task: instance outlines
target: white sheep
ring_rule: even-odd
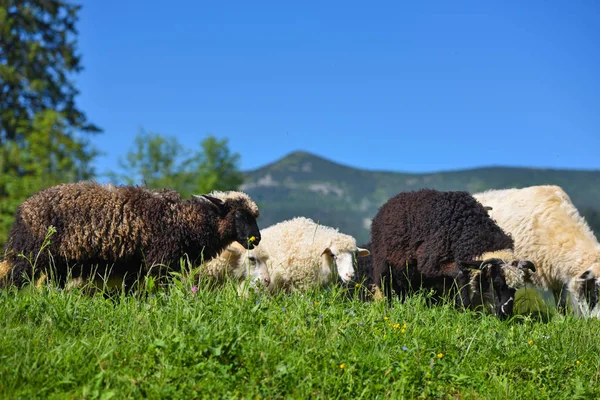
[[[223,282],[229,278],[240,282],[238,290],[241,294],[247,287],[268,287],[270,283],[270,276],[266,262],[270,258],[263,246],[257,246],[252,249],[246,249],[237,242],[233,242],[227,247],[217,256],[199,267],[199,276],[208,277],[218,282]]]
[[[541,288],[552,291],[557,304],[564,304],[565,298],[560,295],[565,286],[576,314],[600,315],[597,304],[600,281],[600,244],[584,219],[580,215],[567,194],[558,186],[547,185],[529,187],[521,189],[492,190],[473,195],[485,207],[491,207],[489,214],[504,230],[512,235],[515,243],[515,255],[533,261],[536,268],[536,281]]]
[[[265,229],[261,229],[261,246],[266,250],[270,257],[268,263],[271,280],[271,291],[296,289],[304,290],[310,287],[319,286],[323,287],[336,280],[336,273],[345,282],[350,281],[354,275],[353,258],[355,253],[359,256],[365,256],[369,254],[368,250],[357,247],[355,238],[342,233],[331,227],[321,225],[308,218],[302,217],[297,217],[290,220],[284,221]]]

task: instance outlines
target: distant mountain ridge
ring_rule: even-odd
[[[354,235],[361,244],[369,240],[370,220],[385,201],[399,192],[415,190],[426,187],[441,190],[464,190],[474,193],[486,190],[549,184],[559,185],[565,190],[599,237],[600,229],[600,170],[596,171],[502,167],[485,167],[472,169],[431,173],[410,173],[366,170],[342,165],[307,152],[297,151],[261,168],[245,172],[245,182],[242,189],[251,195],[261,208],[260,227],[267,227],[277,222],[297,216],[306,216],[326,225],[337,227],[343,232]]]

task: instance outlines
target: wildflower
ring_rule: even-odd
[[[358,283],[356,283],[355,286],[355,288],[359,288],[361,285]]]
[[[345,363],[341,363],[339,366],[340,369],[344,369],[346,368],[346,364]]]
[[[316,301],[315,300],[314,305],[318,305],[320,303]]]
[[[400,324],[398,323],[396,323],[392,325],[394,329],[396,329],[400,328]]]
[[[364,326],[364,321],[361,321],[360,324],[362,326]]]
[[[286,311],[286,307],[282,307],[282,311]]]
[[[444,356],[444,354],[440,352],[440,353],[437,354],[438,359],[442,359]]]
[[[577,359],[576,364],[579,365],[580,363],[579,359],[578,361]]]
[[[319,318],[323,318],[323,314],[319,314],[318,316]]]
[[[191,291],[195,293],[198,292],[199,289],[198,286],[193,286],[191,289]]]
[[[386,316],[385,318],[384,316],[384,320],[386,320],[386,321],[390,319]]]
[[[256,237],[254,236],[252,236],[248,239],[249,243],[253,243],[256,239]]]
[[[402,350],[407,351],[408,351],[408,347],[406,346],[402,346]]]
[[[534,343],[533,340],[529,340],[528,344],[531,346],[533,346]]]

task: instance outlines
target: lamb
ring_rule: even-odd
[[[536,273],[539,286],[543,289],[551,291],[557,304],[565,312],[566,298],[560,294],[564,287],[569,294],[573,310],[577,315],[600,316],[600,309],[597,305],[600,286],[600,244],[584,219],[580,215],[568,196],[561,187],[552,185],[544,185],[515,189],[491,190],[473,195],[482,204],[490,208],[490,215],[505,231],[510,233],[514,239],[516,256],[531,259],[537,267]]]
[[[353,262],[353,252],[358,251],[358,256],[364,256],[370,254],[368,250],[357,248],[356,241],[352,236],[341,233],[336,229],[318,224],[311,219],[303,217],[297,217],[290,220],[284,221],[262,230],[262,239],[261,246],[268,252],[270,259],[268,263],[271,280],[270,290],[274,292],[280,291],[305,290],[311,287],[324,287],[331,283],[337,270],[337,275],[345,282],[350,281],[354,275]]]
[[[401,300],[416,287],[429,287],[439,294],[454,287],[458,288],[457,299],[463,307],[471,307],[480,304],[472,298],[477,296],[476,287],[483,287],[488,293],[482,293],[493,300],[494,310],[499,317],[507,317],[512,311],[515,287],[528,280],[535,267],[528,260],[516,260],[512,252],[513,241],[488,215],[486,210],[468,192],[442,192],[430,189],[423,189],[418,191],[400,193],[387,201],[380,209],[374,218],[371,227],[371,236],[373,259],[373,282],[377,290],[383,290],[390,301],[393,289]],[[491,280],[492,286],[482,285]],[[500,250],[502,257],[495,257]],[[470,270],[481,268],[480,272]]]
[[[181,257],[186,255],[192,263],[210,260],[235,240],[248,249],[260,244],[261,236],[256,220],[259,216],[258,206],[243,192],[214,192],[184,200],[173,190],[154,192],[135,186],[113,186],[84,181],[50,187],[25,200],[17,209],[15,221],[10,232],[6,248],[6,260],[11,266],[9,281],[20,287],[33,277],[33,262],[40,273],[52,276],[63,286],[67,277],[87,279],[93,275],[124,278],[128,287],[140,277],[149,274],[157,276],[164,272],[178,267]],[[56,230],[48,245],[41,251],[50,225]]]
[[[269,256],[262,246],[257,246],[252,249],[246,249],[237,242],[233,242],[216,257],[200,266],[198,276],[201,277],[207,277],[221,283],[230,278],[240,281],[239,290],[240,293],[244,292],[247,286],[246,279],[250,279],[249,286],[254,287],[268,287],[270,283],[270,276],[266,262],[269,258]]]

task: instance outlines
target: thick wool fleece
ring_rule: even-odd
[[[274,225],[261,231],[262,237],[261,245],[265,248],[271,258],[268,263],[271,280],[271,286],[273,290],[284,289],[288,290],[293,289],[303,290],[313,286],[324,286],[330,283],[335,275],[334,261],[328,250],[332,250],[338,256],[344,253],[351,254],[357,250],[356,240],[351,236],[341,233],[336,229],[318,224],[308,218],[298,217]]]
[[[424,189],[414,192],[403,192],[388,200],[380,209],[374,218],[371,227],[371,240],[373,248],[373,279],[376,286],[381,287],[382,278],[392,275],[394,288],[397,293],[404,293],[415,285],[434,285],[438,278],[453,277],[459,272],[456,266],[457,261],[470,261],[481,257],[484,253],[513,248],[513,241],[488,215],[486,210],[468,192],[444,192],[428,189]]]
[[[536,267],[536,275],[540,286],[553,291],[556,297],[565,284],[578,302],[579,291],[578,284],[581,275],[590,270],[593,277],[600,278],[600,245],[594,234],[562,188],[551,185],[546,185],[516,189],[494,190],[473,195],[482,205],[492,207],[489,214],[503,229],[511,234],[515,242],[515,256],[533,261]]]
[[[127,280],[136,281],[138,274],[157,273],[161,268],[151,268],[157,265],[165,265],[171,268],[179,268],[179,258],[186,254],[191,261],[211,259],[230,243],[237,239],[233,213],[240,210],[254,217],[258,215],[258,208],[246,195],[235,192],[212,194],[221,197],[224,203],[220,209],[208,200],[194,197],[185,201],[173,190],[154,192],[139,187],[106,185],[89,182],[80,182],[55,186],[42,191],[26,200],[19,206],[6,248],[7,259],[12,266],[10,280],[18,286],[25,284],[24,276],[33,273],[29,261],[17,256],[22,253],[29,257],[37,257],[36,268],[42,273],[48,273],[63,283],[69,273],[74,277],[87,277],[95,271],[100,275],[127,276]],[[50,225],[54,226],[57,232],[51,237],[49,246],[39,253]]]
[[[207,276],[213,278],[219,282],[224,282],[227,278],[236,279],[247,279],[252,272],[251,269],[265,269],[265,271],[257,271],[268,278],[268,270],[266,263],[269,258],[268,254],[261,245],[257,246],[252,249],[246,249],[237,242],[233,242],[217,256],[204,264],[200,271],[203,276]],[[255,263],[250,262],[251,257],[255,259]]]

